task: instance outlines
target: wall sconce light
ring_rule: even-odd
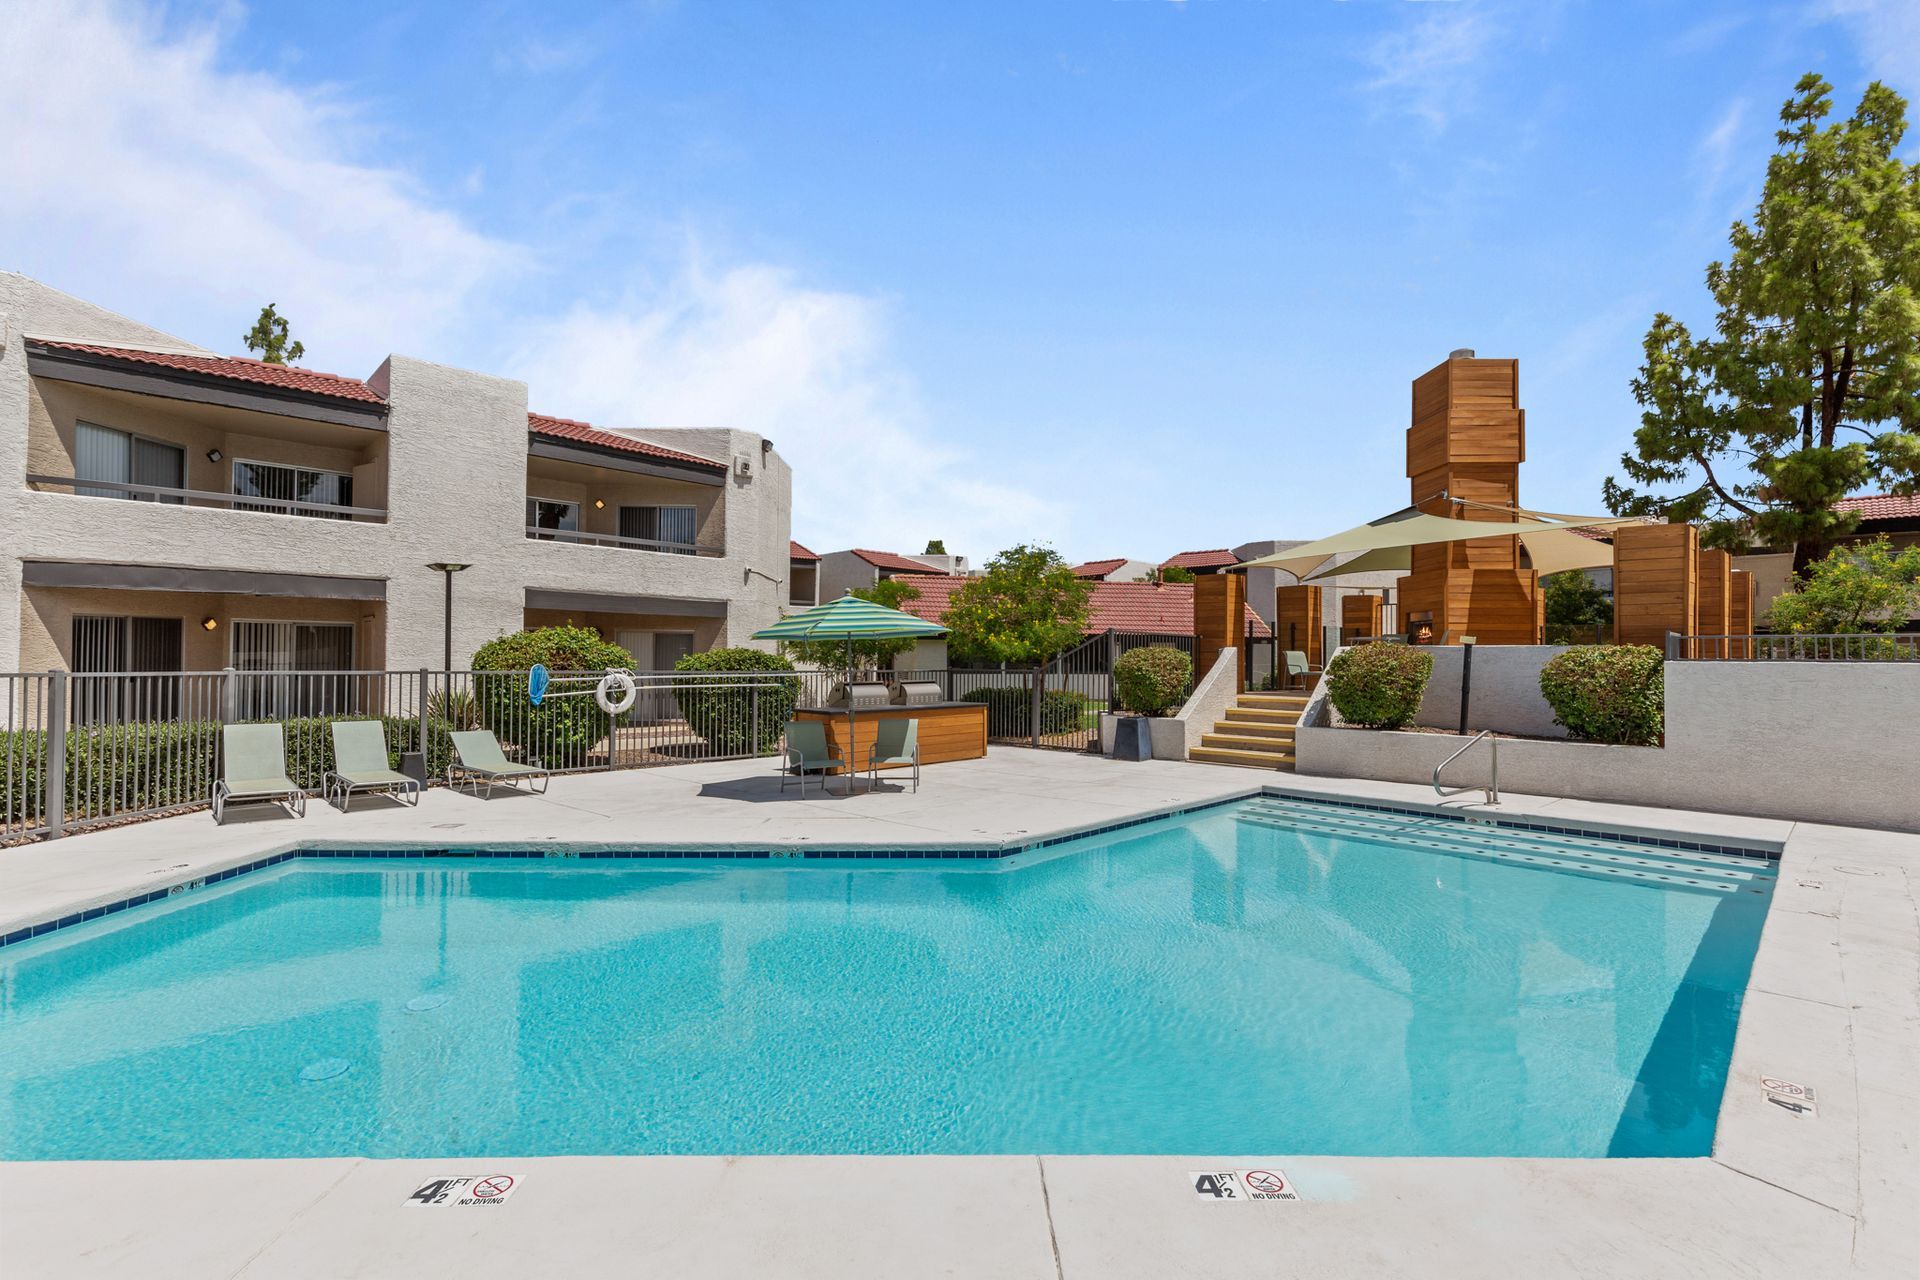
[[[603,499],[596,498],[593,505],[596,510],[601,510],[605,508],[605,503]]]
[[[206,455],[209,462],[217,464],[223,460],[224,456],[223,452],[219,448],[209,449]]]
[[[203,629],[209,632],[213,632],[218,628],[219,622],[215,617],[209,616],[202,619],[201,625]]]

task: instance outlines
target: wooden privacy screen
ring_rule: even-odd
[[[1276,588],[1275,627],[1276,643],[1282,652],[1297,651],[1305,654],[1309,665],[1317,669],[1322,666],[1322,588],[1311,584]]]
[[[1699,554],[1697,531],[1688,524],[1620,526],[1613,531],[1615,638],[1617,643],[1650,645],[1664,649],[1667,632],[1691,633],[1695,625],[1699,601]]]
[[[1246,618],[1246,575],[1239,573],[1217,573],[1198,576],[1193,583],[1194,639],[1194,679],[1196,686],[1212,668],[1221,650],[1228,647],[1237,647],[1240,687],[1245,687],[1249,661],[1245,642]]]
[[[1412,383],[1412,426],[1408,429],[1406,467],[1413,504],[1426,513],[1470,520],[1510,523],[1518,498],[1518,468],[1525,455],[1525,419],[1517,398],[1517,360],[1451,357]],[[1488,644],[1534,644],[1541,638],[1542,605],[1533,571],[1522,568],[1519,538],[1510,535],[1412,548],[1411,574],[1398,580],[1400,618],[1430,612],[1436,641],[1458,643],[1466,634]]]
[[[1757,584],[1751,571],[1733,570],[1730,575],[1729,633],[1737,637],[1749,637],[1753,634],[1754,618],[1757,602]],[[1745,640],[1735,640],[1730,647],[1729,658],[1746,659],[1752,657],[1752,645]]]
[[[1350,643],[1357,638],[1381,636],[1384,600],[1381,596],[1358,594],[1345,596],[1341,602],[1341,638],[1344,643]]]
[[[1703,549],[1698,552],[1697,596],[1692,630],[1695,635],[1721,637],[1731,634],[1731,555],[1723,550]],[[1725,659],[1729,654],[1726,640],[1703,640],[1696,645],[1691,657]]]

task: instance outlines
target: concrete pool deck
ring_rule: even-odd
[[[1498,814],[1603,829],[1780,847],[1781,874],[1749,986],[1712,1158],[1675,1160],[1397,1159],[1221,1153],[1184,1157],[500,1157],[490,1161],[321,1159],[0,1164],[0,1274],[42,1277],[693,1275],[1110,1277],[1232,1274],[1696,1276],[1915,1275],[1920,1266],[1920,975],[1920,836],[1508,795]],[[764,765],[739,762],[559,778],[546,798],[428,793],[417,811],[363,799],[348,816],[313,803],[304,822],[264,815],[218,828],[202,813],[0,851],[0,932],[176,884],[301,844],[458,847],[566,842],[663,845],[970,846],[1018,843],[1262,789],[1472,811],[1465,797],[1440,805],[1425,787],[996,748],[986,760],[929,767],[920,793],[779,796]],[[1194,1194],[1189,1170],[1277,1167],[1299,1188],[1300,1202],[1212,1203]],[[495,1206],[420,1208],[405,1199],[430,1177],[501,1173],[521,1179],[512,1199]],[[1799,1115],[1765,1099],[1763,1075],[1813,1086],[1818,1111]]]

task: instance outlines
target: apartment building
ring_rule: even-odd
[[[364,380],[219,355],[14,274],[0,279],[0,670],[410,669],[442,665],[448,564],[467,566],[452,575],[451,645],[456,666],[489,638],[528,626],[567,622],[592,627],[627,649],[640,669],[667,667],[686,653],[737,643],[778,618],[789,595],[790,470],[766,438],[730,430],[610,430],[529,411],[524,383],[393,354]]]

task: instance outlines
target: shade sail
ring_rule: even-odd
[[[1518,535],[1526,549],[1530,566],[1542,576],[1571,570],[1610,567],[1613,561],[1613,546],[1579,535],[1570,527],[1539,527]],[[1368,572],[1409,572],[1412,566],[1412,544],[1369,550],[1341,563],[1326,562],[1304,577],[1303,581],[1334,581],[1346,575]]]
[[[1545,531],[1608,527],[1641,522],[1639,517],[1601,517],[1556,521],[1529,519],[1503,520],[1469,520],[1433,515],[1409,507],[1346,531],[1244,563],[1239,568],[1276,568],[1305,579],[1337,555],[1389,551],[1419,546],[1501,536],[1535,534]],[[1360,572],[1351,561],[1338,567],[1343,572]],[[1376,569],[1395,567],[1377,562],[1369,567]]]
[[[947,634],[947,627],[855,597],[849,593],[834,601],[809,609],[753,634],[754,639],[789,641],[811,641],[935,637]]]

